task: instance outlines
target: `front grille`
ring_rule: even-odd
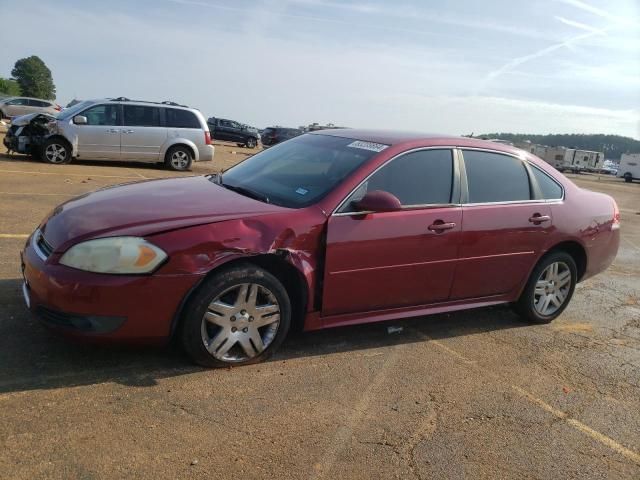
[[[126,319],[125,317],[84,315],[73,314],[59,311],[40,305],[36,310],[36,314],[47,324],[58,327],[62,327],[67,329],[90,333],[106,333],[114,331],[122,325]]]

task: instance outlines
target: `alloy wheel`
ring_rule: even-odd
[[[534,308],[541,316],[548,316],[552,315],[560,309],[566,301],[571,287],[572,277],[570,267],[565,263],[560,261],[552,263],[545,268],[536,282],[533,298]]]
[[[202,340],[205,347],[212,356],[221,361],[232,363],[246,361],[259,355],[271,344],[276,336],[280,323],[280,307],[274,294],[264,286],[254,283],[246,283],[229,288],[211,301],[203,317],[201,327]]]
[[[171,164],[175,169],[179,170],[183,170],[187,168],[189,163],[189,157],[187,153],[181,150],[176,150],[171,156]]]
[[[68,152],[66,148],[62,144],[51,143],[46,147],[45,152],[45,156],[47,160],[51,163],[62,163],[66,161]]]

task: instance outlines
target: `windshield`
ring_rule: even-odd
[[[82,110],[91,105],[95,103],[94,101],[84,101],[64,110],[57,114],[57,118],[61,120],[66,120],[72,117]]]
[[[219,181],[227,187],[262,200],[291,208],[301,208],[317,202],[327,194],[347,176],[364,163],[378,153],[383,147],[376,151],[362,148],[363,143],[352,139],[325,135],[309,134],[284,142],[253,156],[224,173]]]

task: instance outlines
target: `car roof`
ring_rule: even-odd
[[[349,129],[332,129],[328,130],[320,130],[307,133],[311,135],[317,135],[334,136],[387,145],[391,145],[414,144],[419,143],[423,146],[453,146],[488,149],[516,154],[520,155],[523,151],[515,147],[508,145],[474,138],[442,134],[387,130]]]
[[[184,105],[180,105],[176,103],[172,102],[156,102],[140,100],[132,100],[116,98],[103,98],[99,99],[90,99],[85,101],[93,104],[100,103],[112,103],[132,105],[165,107],[174,108],[193,111],[198,109],[191,107]]]

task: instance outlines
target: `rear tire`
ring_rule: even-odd
[[[633,180],[632,174],[628,172],[626,173],[625,173],[623,177],[626,183],[631,183]]]
[[[70,162],[72,158],[71,155],[71,146],[65,141],[55,137],[46,140],[42,146],[40,152],[40,157],[42,161],[52,164],[65,164]]]
[[[227,367],[251,364],[264,361],[281,345],[289,330],[291,319],[291,305],[287,292],[279,280],[265,270],[248,263],[243,263],[221,271],[204,282],[194,295],[186,304],[182,314],[181,339],[184,349],[194,362],[205,367]]]
[[[570,302],[577,282],[577,268],[573,257],[564,251],[557,251],[549,254],[542,258],[532,272],[526,286],[514,308],[521,317],[528,322],[542,324],[549,323],[561,314]]]
[[[165,166],[170,169],[176,171],[188,171],[191,167],[193,159],[192,153],[188,147],[180,145],[170,148],[167,152],[165,158]]]

